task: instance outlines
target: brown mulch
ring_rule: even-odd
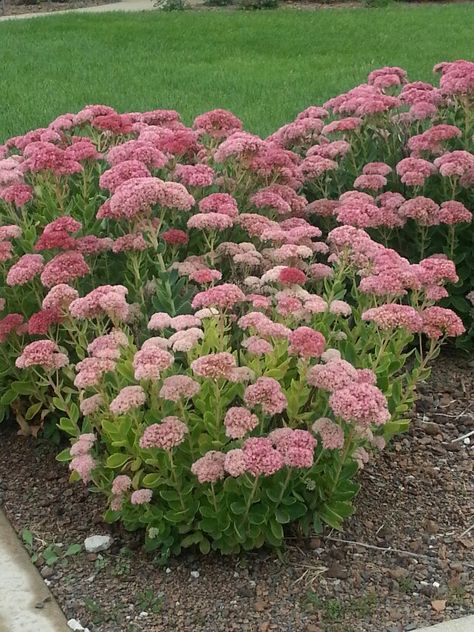
[[[362,490],[357,500],[357,512],[342,532],[300,543],[290,539],[282,560],[268,550],[235,557],[201,556],[191,552],[162,566],[140,548],[140,536],[101,524],[102,499],[79,486],[68,486],[66,468],[54,461],[55,449],[47,444],[18,438],[12,426],[0,425],[0,497],[5,511],[18,533],[27,527],[34,535],[34,548],[38,553],[52,544],[62,545],[59,552],[91,535],[110,533],[115,540],[110,550],[97,556],[83,552],[66,557],[61,552],[57,563],[49,567],[40,554],[36,564],[69,619],[74,617],[94,632],[152,632],[173,630],[199,632],[400,632],[474,613],[474,529],[474,525],[473,442],[452,441],[474,429],[474,376],[465,356],[446,353],[439,358],[429,383],[421,388],[411,432],[394,440],[361,474]],[[359,543],[342,543],[338,539]]]
[[[13,2],[10,0],[5,0],[4,6],[0,3],[0,16],[5,16],[35,13],[45,13],[68,10],[101,5],[109,4],[118,0],[68,0],[64,2],[48,2],[41,1],[36,4],[24,4],[20,2]],[[4,7],[4,11],[2,14],[2,9]]]

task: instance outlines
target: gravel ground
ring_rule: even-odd
[[[0,500],[16,531],[29,530],[33,536],[29,552],[37,556],[36,564],[68,617],[77,619],[94,632],[151,632],[164,631],[221,632],[401,632],[474,613],[474,528],[474,509],[473,442],[452,441],[474,429],[474,375],[464,355],[444,354],[438,361],[429,384],[422,387],[411,431],[398,439],[361,473],[362,491],[357,500],[357,511],[342,534],[334,532],[307,542],[290,540],[281,561],[274,553],[262,551],[236,558],[203,557],[189,553],[162,566],[140,549],[140,536],[101,524],[102,499],[79,486],[68,487],[66,469],[55,461],[51,446],[17,437],[13,427],[0,427]],[[111,549],[99,554],[75,553],[75,546],[65,555],[70,544],[82,544],[86,536],[110,533],[114,538]]]

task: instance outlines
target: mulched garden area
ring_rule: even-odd
[[[40,1],[34,4],[30,3],[14,2],[10,0],[5,0],[4,4],[0,3],[0,16],[15,15],[29,13],[44,13],[96,6],[112,3],[117,0],[67,0],[63,2],[58,2]]]
[[[86,536],[110,532],[102,522],[103,498],[87,492],[83,486],[68,487],[66,468],[54,461],[55,450],[49,445],[17,437],[13,426],[0,426],[0,497],[6,513],[18,533],[26,528],[33,533],[32,552],[41,552],[36,563],[68,618],[75,618],[95,632],[177,630],[181,631],[334,632],[401,632],[474,612],[474,497],[472,448],[474,440],[456,440],[474,429],[474,374],[465,356],[448,352],[439,357],[429,384],[419,388],[420,396],[410,433],[394,440],[361,474],[362,491],[357,500],[357,514],[348,522],[343,533],[335,533],[306,542],[291,540],[282,560],[272,553],[262,551],[235,558],[203,557],[191,552],[162,566],[140,549],[140,534],[125,533],[118,527],[109,529],[115,543],[103,554],[63,555],[69,545],[82,543]],[[49,567],[44,560],[50,558],[51,544],[59,545],[59,561]]]

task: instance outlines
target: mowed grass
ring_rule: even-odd
[[[432,67],[437,61],[467,58],[473,54],[474,4],[414,6],[404,4],[384,9],[285,10],[252,12],[113,13],[92,15],[74,14],[0,23],[0,140],[46,124],[60,113],[78,110],[88,103],[107,103],[122,111],[168,108],[178,109],[187,124],[199,113],[217,107],[228,108],[242,118],[247,129],[266,135],[311,104],[318,103],[365,80],[369,70],[382,65],[400,65],[408,70],[412,79],[432,80]]]

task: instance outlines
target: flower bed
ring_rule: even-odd
[[[60,116],[47,127],[9,140],[0,149],[1,218],[0,259],[5,280],[1,302],[6,314],[0,322],[3,414],[13,411],[24,434],[43,431],[54,439],[58,427],[73,443],[57,457],[70,463],[71,479],[91,483],[109,499],[108,521],[122,520],[127,529],[146,528],[146,545],[166,556],[196,544],[204,554],[213,548],[225,553],[283,543],[285,525],[295,525],[303,534],[320,531],[324,522],[337,529],[353,510],[352,501],[358,489],[354,474],[393,435],[405,429],[417,382],[428,377],[430,364],[446,337],[464,334],[464,323],[452,310],[438,305],[461,275],[463,293],[471,263],[464,244],[473,234],[456,230],[458,223],[471,221],[467,195],[473,177],[473,156],[463,147],[469,142],[474,63],[441,64],[441,88],[407,81],[403,70],[389,67],[371,73],[368,84],[306,111],[265,140],[243,131],[240,119],[220,109],[197,116],[191,129],[184,126],[174,110],[119,114],[107,106],[88,106],[78,113]],[[390,247],[398,239],[412,262]]]

